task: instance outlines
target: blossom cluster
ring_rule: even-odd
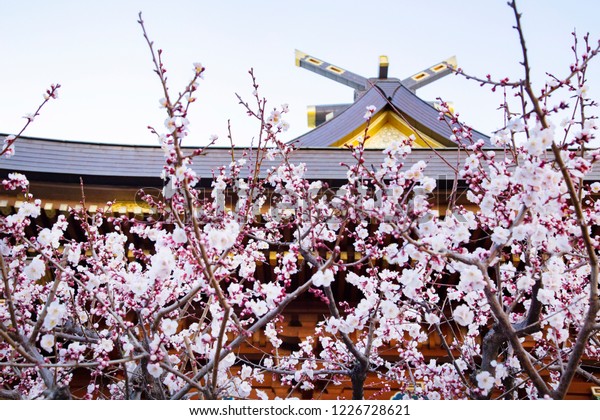
[[[599,360],[600,346],[592,334],[598,330],[599,182],[587,182],[600,155],[592,150],[597,129],[593,119],[583,118],[590,101],[582,80],[568,84],[583,120],[569,122],[562,132],[552,121],[564,107],[556,106],[515,115],[490,140],[493,146],[478,138],[442,105],[440,119],[447,122],[461,153],[455,189],[443,207],[432,199],[440,187],[424,160],[411,159],[417,133],[392,143],[381,154],[379,164],[366,165],[364,141],[348,149],[343,183],[334,192],[324,180],[314,180],[307,165],[294,160],[294,146],[281,141],[287,104],[269,111],[255,90],[256,106],[242,105],[260,121],[259,143],[246,152],[233,148],[231,162],[214,169],[208,195],[202,193],[194,164],[204,149],[186,154],[180,145],[189,132],[188,110],[205,68],[196,62],[192,79],[179,96],[169,95],[161,54],[149,44],[165,96],[160,102],[167,115],[163,130],[152,129],[164,153],[162,200],[145,197],[159,212],[153,222],[86,209],[85,204],[51,219],[42,213],[43,203],[31,195],[26,177],[10,173],[1,188],[23,198],[14,213],[0,216],[0,397],[37,398],[73,397],[126,399],[143,398],[274,398],[266,384],[268,376],[290,387],[290,392],[325,390],[329,384],[351,383],[354,398],[362,398],[366,381],[378,381],[383,392],[398,390],[407,398],[561,398],[583,359]],[[302,325],[298,311],[319,315],[314,324]],[[368,125],[378,109],[370,105],[364,114]],[[17,137],[5,141],[4,151],[10,149]],[[445,354],[440,358],[431,356],[431,347]],[[84,377],[84,392],[74,388]],[[233,192],[234,198],[226,201],[224,191]],[[301,331],[290,340],[289,330]],[[536,99],[550,101],[544,92]]]

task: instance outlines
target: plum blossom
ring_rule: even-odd
[[[512,117],[509,121],[506,127],[506,128],[512,132],[520,132],[524,131],[525,127],[525,125],[522,118],[516,117]]]
[[[32,260],[24,270],[23,273],[29,280],[36,281],[40,279],[44,274],[46,270],[45,264],[42,260],[41,256],[37,256]]]
[[[531,277],[527,275],[522,275],[518,280],[516,285],[519,291],[520,290],[526,290],[533,286],[535,282]]]
[[[439,316],[433,313],[429,312],[424,315],[424,317],[425,321],[429,324],[432,325],[439,324],[440,320]]]
[[[364,119],[370,119],[374,114],[376,110],[376,108],[374,105],[370,105],[366,107],[366,112],[364,116]]]
[[[22,190],[26,190],[29,186],[29,182],[26,176],[22,174],[13,172],[8,174],[8,179],[2,180],[1,184],[5,189],[14,191],[18,189]],[[38,205],[42,202],[38,199],[33,202]],[[30,204],[30,202],[28,201],[22,204],[22,206],[26,204]],[[21,208],[18,210],[21,211]]]
[[[259,389],[255,389],[256,394],[259,399],[262,400],[268,400],[269,398],[267,393]]]
[[[330,285],[334,280],[334,276],[333,271],[329,269],[319,270],[311,277],[312,283],[315,287],[322,287],[320,286],[326,287]]]
[[[202,73],[205,69],[205,68],[202,64],[198,62],[194,62],[193,65],[195,73],[198,74]]]
[[[510,133],[506,130],[499,130],[491,136],[490,140],[494,146],[501,147],[508,145],[511,139],[510,137]]]
[[[432,193],[433,191],[436,187],[436,180],[430,177],[424,177],[421,181],[423,188],[426,193]]]
[[[474,318],[474,314],[472,310],[466,305],[463,304],[456,307],[453,312],[453,317],[455,322],[462,326],[468,326],[473,323]]]
[[[178,244],[185,244],[187,241],[187,237],[184,229],[180,228],[181,227],[176,227],[172,235],[174,241]]]
[[[270,128],[272,132],[278,129],[285,132],[289,129],[289,124],[282,119],[282,114],[288,111],[288,107],[284,104],[281,111],[274,109],[269,116],[266,121],[267,124]]]
[[[505,244],[508,240],[510,236],[510,232],[509,230],[499,226],[494,229],[492,236],[492,241],[496,244],[500,245]]]
[[[399,315],[400,311],[397,305],[390,301],[386,300],[382,302],[381,301],[380,307],[383,318],[394,319]]]
[[[112,351],[114,347],[114,344],[112,340],[106,338],[102,338],[104,339],[101,339],[97,346],[97,349],[103,352],[104,352],[108,353]]]
[[[482,371],[476,375],[477,384],[479,388],[483,390],[486,394],[487,393],[493,388],[495,382],[495,378],[488,372],[486,371]]]
[[[248,303],[248,305],[252,310],[255,315],[260,317],[261,316],[267,313],[269,309],[265,301],[261,300],[253,300]]]
[[[175,258],[173,254],[169,248],[163,247],[158,250],[151,258],[151,271],[154,276],[158,278],[165,278],[169,276],[174,268],[176,263]]]
[[[37,218],[41,214],[40,201],[39,199],[34,202],[24,202],[19,209],[18,212],[19,216]]]
[[[339,325],[339,329],[340,331],[348,334],[360,328],[361,326],[361,318],[356,314],[351,314],[344,320],[340,320]]]
[[[46,316],[44,319],[44,323],[43,325],[46,330],[50,330],[54,328],[62,323],[63,319],[67,314],[67,309],[65,305],[55,300],[48,306]]]
[[[262,285],[262,290],[265,295],[266,303],[271,307],[273,307],[279,299],[282,293],[282,287],[274,283],[270,283]]]
[[[240,227],[238,223],[234,221],[230,221],[225,225],[223,229],[212,228],[208,230],[208,239],[210,246],[219,251],[223,251],[230,248],[234,245],[236,240],[239,233]]]
[[[460,281],[458,285],[458,289],[466,293],[473,291],[481,290],[485,287],[485,283],[483,275],[481,271],[477,267],[469,266],[462,270],[460,276]]]
[[[189,125],[189,121],[187,118],[179,116],[175,116],[165,120],[165,127],[172,133],[176,131],[182,131],[186,130],[188,125]]]
[[[162,374],[164,370],[163,369],[160,365],[159,363],[151,363],[153,364],[148,364],[148,373],[155,378],[159,378]]]
[[[59,241],[62,234],[61,230],[55,229],[51,229],[45,228],[40,231],[37,239],[38,243],[43,246],[52,246],[52,248],[59,248]]]
[[[77,265],[81,257],[81,253],[82,249],[81,244],[74,244],[65,248],[65,250],[67,257],[68,262],[72,264],[73,265]]]
[[[12,135],[10,135],[3,138],[3,145],[1,149],[0,147],[0,152],[2,152],[3,156],[8,159],[8,158],[12,157],[15,153],[15,148],[14,143],[16,139],[16,136]]]
[[[178,327],[178,323],[176,320],[170,319],[164,319],[161,324],[161,327],[163,332],[166,336],[170,336],[174,335],[177,331]]]
[[[230,388],[230,392],[231,396],[242,399],[246,399],[250,395],[252,388],[248,382],[240,380],[240,378],[234,378],[233,383]]]
[[[276,110],[272,111],[268,119],[267,118],[267,123],[271,124],[273,126],[277,126],[281,121],[281,112],[280,112]]]
[[[148,289],[149,283],[149,279],[144,276],[138,275],[127,275],[126,277],[128,280],[127,284],[128,284],[130,290],[138,297],[144,294]]]
[[[416,381],[424,383],[410,392],[417,398],[454,399],[486,395],[507,378],[522,387],[514,395],[540,397],[545,393],[519,362],[532,355],[541,361],[560,360],[562,370],[600,356],[600,347],[592,340],[577,348],[590,308],[592,270],[589,251],[599,248],[595,227],[600,221],[600,182],[592,182],[600,156],[593,146],[596,123],[578,120],[581,98],[536,112],[530,100],[523,101],[526,115],[506,114],[510,121],[490,139],[495,151],[443,106],[440,123],[448,122],[448,138],[456,142],[460,153],[445,163],[454,166],[456,191],[442,204],[434,201],[436,160],[446,154],[414,152],[416,137],[399,136],[384,151],[366,150],[360,140],[348,149],[341,166],[347,177],[334,186],[318,178],[293,145],[278,138],[288,125],[283,119],[288,106],[267,110],[257,91],[258,111],[241,100],[250,115],[262,117],[260,139],[250,150],[231,149],[231,158],[213,170],[211,188],[198,188],[197,159],[205,149],[182,149],[189,125],[188,108],[196,102],[195,93],[205,66],[195,62],[192,80],[178,96],[167,88],[161,61],[156,70],[164,84],[160,106],[167,111],[164,134],[156,133],[164,157],[161,177],[166,184],[162,195],[142,194],[152,214],[132,217],[114,212],[116,205],[69,209],[55,217],[29,191],[29,183],[24,175],[9,174],[0,186],[12,197],[20,194],[12,215],[0,215],[0,250],[4,280],[0,284],[0,325],[27,347],[0,342],[1,378],[24,399],[52,395],[50,382],[68,390],[82,363],[91,367],[86,397],[188,398],[196,394],[189,377],[219,398],[268,398],[267,394],[253,387],[273,372],[287,388],[312,393],[318,383],[340,385],[357,366],[357,355],[364,356],[368,368],[387,391]],[[520,328],[532,317],[538,317],[515,337],[503,330],[499,351],[480,335],[493,334],[501,320]],[[554,398],[564,373],[554,365],[543,378]],[[566,85],[571,96],[582,73],[575,67],[572,80],[553,79],[552,89]],[[323,308],[325,314],[304,314],[297,300]],[[551,119],[573,105],[559,133]],[[422,350],[443,338],[436,351],[448,353],[440,359]],[[290,330],[301,342],[293,349],[282,345]],[[10,155],[16,136],[5,137],[3,155]],[[363,116],[371,121],[378,109],[371,104]],[[527,342],[517,353],[513,339]],[[340,287],[328,293],[337,275]],[[499,85],[508,90],[513,86],[505,79]],[[560,151],[553,154],[555,135]],[[7,367],[28,365],[18,372]],[[544,97],[543,107],[556,103]],[[31,363],[41,355],[45,363]]]
[[[52,352],[54,347],[55,342],[55,338],[53,334],[45,334],[41,337],[40,341],[40,345],[44,350],[48,352]]]

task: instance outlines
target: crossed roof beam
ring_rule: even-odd
[[[387,56],[380,56],[378,78],[367,78],[321,59],[315,57],[296,49],[295,54],[296,65],[311,71],[354,89],[354,97],[355,101],[378,81],[385,80],[395,80],[414,93],[419,89],[453,72],[457,67],[456,56],[450,57],[401,80],[388,77],[389,62]],[[334,117],[352,104],[334,104],[332,105],[317,105],[308,107],[308,126],[313,128]]]
[[[296,65],[321,75],[350,87],[360,92],[368,90],[376,80],[388,79],[388,72],[389,62],[387,56],[380,56],[379,75],[377,78],[367,78],[315,57],[309,55],[296,49]],[[400,80],[401,84],[413,92],[451,73],[457,66],[456,56],[452,56],[420,71],[404,79]]]

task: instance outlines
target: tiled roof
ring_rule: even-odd
[[[160,147],[102,144],[23,137],[16,141],[16,154],[9,159],[0,159],[0,177],[16,170],[40,181],[59,181],[79,184],[79,177],[83,178],[85,184],[135,186],[142,182],[146,185],[163,183],[159,177],[163,167],[163,153]],[[294,152],[291,159],[292,163],[305,163],[307,167],[307,179],[342,180],[346,178],[346,168],[339,163],[353,163],[353,158],[350,152],[344,148],[303,147]],[[464,154],[455,148],[435,149],[414,149],[404,162],[408,166],[422,159],[429,163],[425,173],[437,179],[453,180],[455,175],[452,165],[464,159]],[[213,178],[213,170],[231,161],[231,148],[208,148],[204,155],[195,158],[193,168],[209,185]],[[382,150],[365,150],[364,157],[367,165],[379,165],[383,158]],[[596,166],[586,178],[600,180],[600,167]],[[278,163],[266,161],[260,173],[264,176],[269,168]],[[246,149],[238,148],[234,150],[237,159],[242,156]],[[332,121],[323,125],[330,125]]]
[[[376,107],[376,114],[385,108],[393,109],[400,117],[405,119],[411,126],[440,142],[450,147],[455,146],[454,142],[450,139],[453,133],[447,122],[439,119],[439,111],[402,85],[398,80],[393,79],[373,80],[373,86],[345,110],[335,117],[294,140],[295,144],[299,147],[328,147],[356,130],[365,123],[364,116],[366,107],[372,105]],[[487,147],[491,147],[490,138],[474,129],[473,136],[474,140],[483,139]]]

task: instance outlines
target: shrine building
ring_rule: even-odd
[[[291,141],[298,147],[291,158],[294,163],[306,163],[308,180],[320,180],[337,187],[345,182],[347,169],[339,162],[353,162],[347,145],[356,145],[367,132],[364,157],[367,165],[380,163],[383,150],[395,141],[414,136],[413,149],[405,163],[407,167],[421,160],[428,162],[425,175],[438,180],[434,204],[440,212],[444,211],[453,185],[457,181],[459,191],[465,187],[449,162],[457,162],[458,145],[453,141],[452,126],[434,105],[417,96],[418,89],[452,72],[456,65],[454,56],[404,79],[388,77],[388,59],[381,55],[377,77],[367,78],[296,50],[296,65],[354,89],[354,102],[350,104],[318,105],[308,108],[308,121],[311,130]],[[127,215],[131,218],[144,219],[152,216],[154,210],[141,200],[140,191],[160,196],[164,183],[159,177],[165,161],[161,147],[66,141],[25,136],[17,139],[15,156],[0,160],[0,177],[5,178],[11,171],[25,174],[30,181],[30,192],[43,203],[43,212],[36,222],[38,227],[50,227],[61,213],[70,218],[69,209],[80,206],[83,185],[87,209],[92,213],[106,206],[107,200],[113,203],[108,214]],[[307,294],[286,308],[287,325],[283,332],[284,347],[291,351],[307,334],[311,334],[326,310],[325,306],[311,301],[312,295]],[[231,148],[211,147],[201,156],[195,159],[192,167],[201,178],[200,188],[209,189],[213,178],[213,170],[231,160]],[[569,398],[589,399],[600,395],[600,389],[578,375],[569,390]],[[5,215],[15,213],[23,201],[19,195],[0,191],[0,211]],[[447,357],[436,334],[432,333],[428,341],[421,344],[427,357]],[[251,343],[240,350],[251,360],[257,348],[268,349],[268,339],[260,332],[250,339]],[[358,301],[357,291],[340,281],[333,287],[340,300]],[[322,398],[349,398],[352,387],[348,384],[328,387]],[[271,395],[286,395],[288,388],[274,382],[263,384]],[[257,264],[258,276],[268,281],[275,278],[269,264]],[[342,245],[343,260],[350,262],[357,259],[350,240]],[[70,239],[84,240],[84,233],[72,223],[66,232]],[[378,395],[377,380],[366,381],[365,397]],[[484,140],[486,149],[494,149],[489,136],[473,130],[473,140]],[[376,107],[368,128],[364,116],[367,105]],[[597,376],[600,369],[598,361],[590,361],[589,371]],[[306,281],[310,276],[310,269],[300,271],[298,281]],[[600,180],[600,169],[594,168],[588,180]],[[296,395],[305,398],[316,397],[319,390]],[[128,235],[136,247],[144,247],[143,241]],[[269,261],[275,261],[276,250],[269,250]],[[378,397],[389,398],[393,395],[393,391]],[[465,206],[473,206],[463,199]],[[291,240],[291,232],[284,232],[288,236]],[[182,148],[191,152],[193,148]]]

